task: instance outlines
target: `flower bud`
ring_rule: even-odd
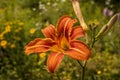
[[[108,23],[101,28],[96,37],[97,38],[102,35],[108,32],[115,23],[116,22],[118,18],[118,14],[115,14],[109,21]]]
[[[118,14],[115,14],[109,21],[107,24],[108,26],[108,30],[111,29],[112,26],[114,25],[118,18]]]
[[[96,37],[96,38],[103,34],[108,28],[107,24],[106,26],[105,24],[100,30]]]
[[[87,31],[88,29],[87,25],[84,20],[82,14],[80,7],[79,1],[77,0],[72,0],[72,3],[74,11],[79,20],[82,27],[84,31]]]

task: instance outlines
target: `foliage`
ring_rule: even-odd
[[[40,37],[44,37],[41,33],[41,29],[47,26],[51,23],[55,25],[59,17],[66,14],[71,16],[72,17],[76,18],[76,17],[73,10],[72,5],[70,0],[55,0],[57,1],[51,0],[1,0],[0,3],[0,80],[52,80],[54,75],[56,79],[65,80],[79,80],[80,78],[79,74],[81,74],[80,70],[79,69],[79,65],[76,61],[71,59],[67,56],[65,56],[64,60],[63,60],[59,69],[56,73],[56,74],[52,75],[48,72],[45,65],[46,65],[46,61],[47,55],[30,55],[28,56],[24,54],[24,47],[27,43],[35,38]],[[119,27],[120,29],[119,19],[116,24],[113,27],[108,34],[104,35],[104,39],[102,36],[100,40],[95,43],[95,47],[93,50],[92,55],[89,61],[88,60],[86,75],[86,80],[119,80],[120,66],[120,57],[119,59],[120,54],[119,50],[120,42],[120,34]],[[89,0],[91,1],[85,0],[81,0],[81,9],[83,13],[85,20],[89,26],[96,26],[96,30],[95,35],[101,28],[110,18],[109,16],[103,16],[103,12],[102,12],[105,6],[103,1],[102,0],[100,6],[98,5],[98,1],[96,0]],[[120,11],[118,7],[120,4],[119,0],[112,0],[108,7],[112,4],[114,4],[113,11],[116,12]],[[92,36],[91,33],[90,31],[90,36]]]

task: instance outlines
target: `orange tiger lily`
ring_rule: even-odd
[[[87,45],[82,42],[76,39],[83,36],[84,36],[84,32],[81,26],[77,26],[73,27],[73,25],[76,21],[76,19],[72,19],[68,16],[64,15],[66,16],[62,16],[59,20],[57,25],[56,28],[52,25],[50,25],[44,29],[42,29],[42,33],[44,34],[46,38],[37,38],[29,43],[29,44],[25,46],[25,52],[26,54],[37,53],[43,53],[47,51],[50,51],[50,53],[47,60],[47,66],[48,70],[52,73],[54,73],[57,68],[61,62],[65,54],[66,55],[67,55],[74,59],[79,60],[87,60],[90,56],[91,53],[90,50]]]

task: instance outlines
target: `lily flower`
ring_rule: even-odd
[[[28,55],[32,53],[36,53],[40,54],[41,52],[41,54],[47,52],[45,51],[50,51],[50,53],[47,60],[47,66],[48,70],[52,73],[54,73],[58,67],[65,55],[69,56],[74,59],[77,60],[88,60],[88,57],[89,59],[91,53],[89,47],[84,43],[76,39],[84,36],[84,32],[81,26],[74,26],[73,28],[74,23],[78,20],[74,19],[71,19],[69,16],[65,15],[63,16],[58,20],[58,24],[57,24],[56,28],[52,25],[50,25],[47,27],[43,29],[42,28],[42,33],[44,34],[46,38],[37,38],[32,41],[27,45],[25,47],[25,53],[28,54]]]

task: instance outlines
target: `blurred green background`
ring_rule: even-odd
[[[50,24],[56,25],[58,19],[63,15],[69,15],[73,18],[77,18],[73,10],[71,0],[0,0],[0,80],[51,80],[53,79],[50,73],[47,71],[46,67],[46,63],[47,55],[49,54],[38,55],[32,54],[28,56],[24,54],[24,46],[29,42],[35,38],[40,37],[44,37],[42,33],[41,34],[41,29],[49,25]],[[109,32],[98,40],[95,44],[94,48],[92,50],[92,55],[88,62],[86,70],[85,80],[120,80],[120,12],[120,0],[80,0],[80,4],[82,12],[86,22],[89,26],[96,26],[96,33],[100,30],[103,25],[107,23],[112,15],[116,13],[119,13],[119,19]],[[54,75],[56,80],[80,80],[80,78],[81,70],[79,65],[76,61],[72,59],[67,56],[65,56],[65,57],[61,64],[60,64],[59,68]],[[91,33],[90,31],[90,35],[91,37]]]

